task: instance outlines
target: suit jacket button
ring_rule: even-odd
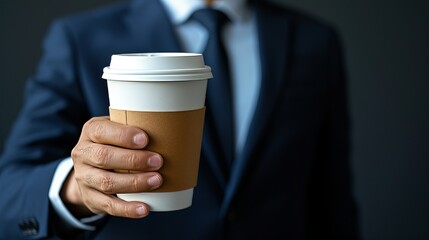
[[[21,231],[24,236],[33,236],[37,234],[39,230],[39,227],[38,222],[36,219],[32,218],[28,219],[26,219],[19,223],[19,227]]]

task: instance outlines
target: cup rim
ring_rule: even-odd
[[[169,57],[193,57],[191,56],[199,57],[203,55],[201,53],[183,52],[134,52],[136,53],[131,52],[129,53],[114,54],[111,56],[121,56],[125,57],[130,56],[153,57],[164,57],[162,58]]]
[[[151,70],[127,69],[113,69],[109,67],[104,67],[102,78],[108,80],[125,81],[123,80],[132,81],[181,81],[202,80],[206,80],[213,77],[210,67],[206,65],[204,68],[180,69]]]

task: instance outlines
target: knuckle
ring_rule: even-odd
[[[100,181],[100,185],[99,186],[101,191],[107,194],[113,194],[114,192],[113,193],[114,186],[114,182],[110,174],[102,174]]]
[[[106,130],[100,122],[98,118],[91,118],[91,119],[87,121],[84,125],[84,129],[87,134],[91,134],[90,135],[94,141],[98,142],[104,136],[106,132]]]
[[[84,123],[82,130],[83,128],[83,132],[87,132],[90,131],[90,130],[94,124],[94,123],[96,120],[96,118],[91,118],[91,119]]]
[[[98,147],[98,148],[94,150],[94,154],[93,158],[92,158],[95,164],[99,167],[104,167],[108,164],[107,163],[110,153],[108,149],[104,147]]]
[[[126,160],[127,164],[131,170],[136,170],[140,169],[141,165],[141,161],[140,163],[139,158],[136,152],[131,152],[131,153],[127,155]]]
[[[118,136],[117,137],[120,142],[127,142],[131,141],[129,140],[129,136],[128,132],[130,131],[126,130],[129,128],[125,128],[118,132]]]
[[[71,152],[71,156],[73,160],[74,161],[86,155],[87,155],[91,148],[90,145],[86,145],[83,143],[79,141],[72,149]]]
[[[79,158],[80,154],[80,150],[78,149],[78,145],[76,145],[71,151],[71,156],[73,160]]]
[[[135,175],[132,181],[132,187],[133,185],[134,192],[138,192],[141,191],[142,182],[140,178],[139,179],[138,175]]]
[[[114,208],[114,204],[112,200],[113,199],[107,198],[109,199],[104,200],[101,204],[102,209],[107,213],[111,215],[115,215],[116,213]]]

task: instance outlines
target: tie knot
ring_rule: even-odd
[[[192,14],[191,19],[197,21],[203,25],[210,33],[219,33],[223,26],[228,22],[229,22],[229,19],[222,11],[210,8],[205,8],[196,11]]]

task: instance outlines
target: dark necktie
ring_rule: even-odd
[[[213,78],[208,81],[207,98],[207,110],[215,127],[225,155],[228,164],[233,160],[235,151],[234,138],[233,110],[231,84],[230,78],[229,63],[226,51],[222,41],[222,37],[221,35],[223,26],[230,21],[228,18],[223,12],[213,9],[207,8],[195,12],[192,16],[192,18],[200,23],[208,30],[209,36],[206,48],[203,52],[205,63],[212,68]]]

